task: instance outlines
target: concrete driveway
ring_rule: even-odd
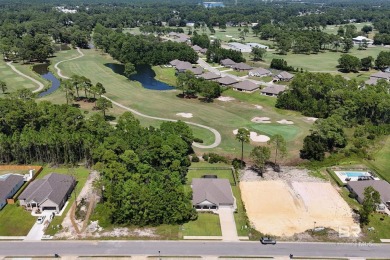
[[[40,224],[36,222],[35,223],[24,240],[25,241],[34,241],[41,240],[44,234],[44,229],[49,225],[51,221],[50,216],[53,213],[51,212],[44,212],[41,214],[47,216],[42,224]]]
[[[225,241],[239,241],[239,236],[238,238],[236,226],[234,218],[234,209],[233,209],[229,207],[223,208],[225,207],[221,207],[217,210],[219,215],[222,234],[222,240]]]

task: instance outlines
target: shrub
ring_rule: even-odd
[[[216,163],[221,162],[228,163],[228,162],[227,158],[226,158],[215,153],[209,153],[209,158],[210,156],[209,163]]]
[[[240,169],[245,168],[246,166],[246,165],[245,161],[242,161],[242,168],[241,167],[241,160],[237,158],[234,158],[232,162],[232,166],[236,169]]]
[[[203,153],[202,159],[203,157],[204,161],[208,161],[207,162],[209,161],[209,156],[206,152],[204,155]]]
[[[202,139],[194,137],[193,140],[194,142],[199,143],[203,143],[204,141]]]
[[[191,157],[191,161],[194,162],[199,162],[200,161],[199,157],[195,154],[194,153]]]

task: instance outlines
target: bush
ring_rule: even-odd
[[[200,160],[196,154],[192,154],[194,155],[191,155],[191,161],[194,162],[199,162]]]
[[[204,161],[208,161],[207,162],[209,161],[209,156],[206,152],[206,154],[203,154],[202,159],[203,157]]]
[[[232,162],[232,166],[236,169],[243,169],[244,167],[245,169],[246,165],[245,161],[242,161],[242,168],[241,167],[241,160],[237,158],[234,158]]]
[[[228,163],[228,162],[227,158],[226,158],[215,153],[209,153],[209,158],[210,156],[209,163],[217,163],[219,162]]]
[[[199,143],[203,143],[204,141],[202,139],[194,137],[193,140],[194,142]]]

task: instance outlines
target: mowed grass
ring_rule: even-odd
[[[25,210],[21,207],[16,204],[11,205],[6,205],[0,212],[0,236],[26,236],[35,222],[36,218],[31,215],[31,213]]]
[[[188,222],[188,223],[183,224],[182,228],[182,232],[183,236],[221,236],[222,234],[221,230],[219,217],[217,214],[207,213],[198,213],[198,217],[197,220]]]
[[[390,137],[387,136],[383,141],[381,144],[381,148],[380,149],[374,156],[374,160],[366,161],[365,163],[370,167],[379,172],[379,174],[389,182],[390,182]]]
[[[181,92],[176,90],[168,91],[159,91],[144,89],[139,82],[131,81],[125,77],[115,73],[103,64],[115,62],[110,56],[95,50],[82,50],[86,54],[82,58],[62,63],[58,66],[63,70],[63,74],[69,76],[75,74],[79,74],[87,77],[91,79],[93,83],[101,82],[105,87],[107,91],[107,96],[120,103],[148,115],[194,122],[210,126],[218,130],[222,136],[222,142],[220,146],[216,148],[207,150],[207,152],[215,152],[229,155],[238,153],[239,143],[236,141],[232,131],[240,127],[246,127],[253,124],[250,120],[255,116],[266,116],[270,117],[274,120],[286,119],[294,121],[302,121],[297,127],[301,129],[293,139],[291,147],[295,147],[297,142],[301,145],[304,134],[308,132],[311,124],[307,122],[303,122],[300,115],[291,113],[289,117],[285,118],[287,114],[273,107],[275,98],[263,97],[257,93],[249,94],[243,93],[235,95],[237,100],[229,102],[223,102],[216,100],[211,103],[202,102],[196,99],[181,99],[176,96]],[[211,144],[214,140],[214,136],[206,130],[200,128],[195,131],[196,136],[206,140],[205,144]],[[70,58],[78,54],[73,50],[64,54],[58,53],[56,58],[53,59],[52,64],[60,60]],[[43,100],[50,100],[54,102],[65,102],[63,92],[59,95],[56,93],[43,98]],[[189,119],[182,118],[175,115],[181,112],[192,113],[194,117]],[[263,110],[256,109],[255,104],[264,106]],[[172,77],[172,71],[169,70],[166,77]],[[246,95],[250,96],[251,103],[248,104]],[[227,91],[222,95],[228,95],[232,91]],[[206,150],[194,149],[199,152],[204,152]],[[137,117],[143,122],[145,118]],[[209,138],[203,138],[206,136],[212,136]],[[276,125],[273,127],[277,128],[280,126]],[[248,154],[250,149],[246,149]],[[147,119],[148,123],[152,120]],[[254,142],[251,146],[256,145]]]
[[[370,242],[380,242],[380,239],[390,239],[390,217],[387,215],[377,213],[373,213],[370,217],[370,222],[366,228],[365,226],[363,231],[364,231],[367,237],[367,241]],[[369,227],[373,227],[376,229],[372,231],[367,230],[368,227]]]

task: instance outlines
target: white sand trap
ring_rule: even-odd
[[[226,102],[236,100],[234,98],[230,97],[221,96],[217,98],[217,100]]]
[[[193,116],[193,114],[191,113],[178,113],[175,115],[180,116],[186,118],[192,118]]]
[[[318,121],[318,118],[312,117],[306,117],[305,119],[308,121],[315,122],[317,119]]]
[[[328,227],[333,229],[338,232],[344,228],[351,230],[359,231],[359,225],[354,222],[352,210],[330,183],[324,182],[292,182],[291,186],[284,181],[279,180],[275,181],[240,181],[240,187],[243,201],[250,221],[256,229],[263,233],[278,236],[291,236],[296,233],[300,233],[313,228],[314,222],[317,227]],[[264,194],[268,194],[266,199],[260,199]]]
[[[266,142],[270,140],[270,137],[269,137],[265,135],[259,135],[255,132],[250,132],[250,139],[254,142]]]
[[[251,119],[251,122],[258,123],[271,123],[270,118],[268,117],[255,117]]]
[[[264,108],[260,105],[254,105],[256,108],[261,110],[262,109]]]
[[[236,130],[233,130],[233,134],[236,135],[237,135],[238,131],[238,129],[234,129]],[[243,128],[246,129],[248,128]]]
[[[290,125],[295,124],[293,123],[295,122],[291,121],[285,119],[281,119],[283,120],[277,121],[279,124],[283,124]]]

